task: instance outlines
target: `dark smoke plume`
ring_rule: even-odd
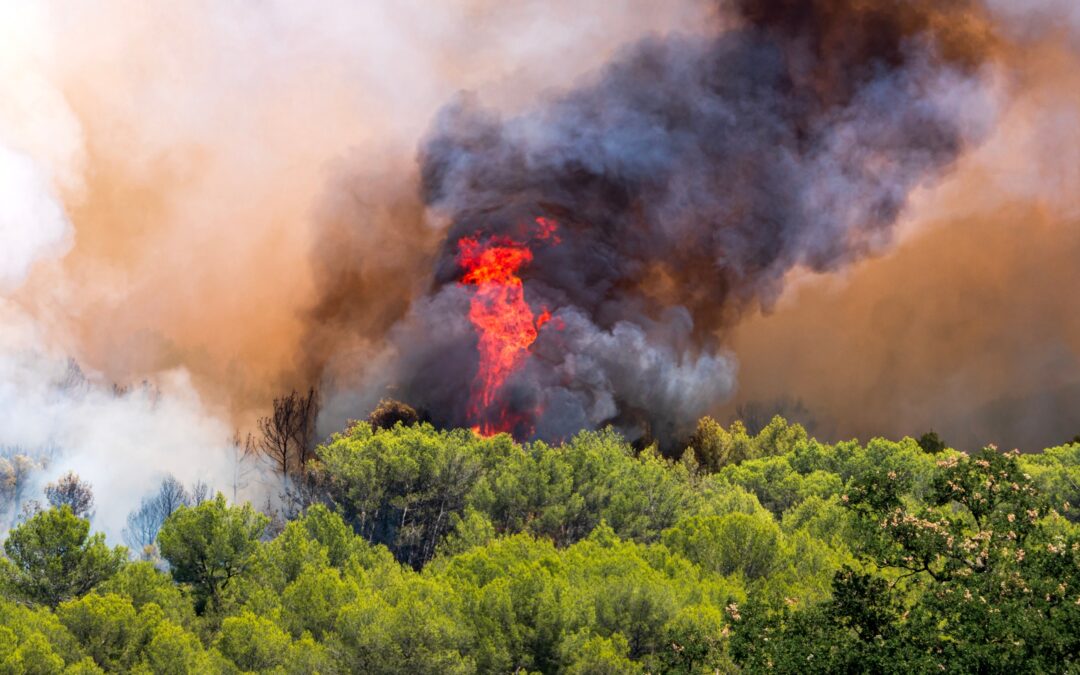
[[[365,396],[378,399],[386,388],[443,424],[468,425],[466,400],[477,365],[476,335],[468,319],[469,289],[459,284],[458,241],[464,238],[516,237],[538,216],[558,221],[560,243],[533,245],[534,259],[520,271],[529,305],[549,308],[555,318],[541,329],[528,358],[503,389],[504,405],[532,419],[536,437],[559,438],[580,428],[614,423],[630,433],[672,440],[733,391],[736,362],[723,346],[726,332],[747,309],[775,302],[786,273],[797,266],[824,273],[884,249],[912,190],[940,176],[981,132],[968,113],[981,88],[981,67],[988,41],[975,3],[945,0],[740,0],[722,10],[715,35],[652,37],[624,50],[612,63],[573,91],[539,99],[533,108],[504,120],[465,95],[441,111],[420,151],[422,195],[431,216],[449,223],[428,290],[389,331],[384,368],[367,374]]]

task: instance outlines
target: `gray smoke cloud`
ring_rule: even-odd
[[[555,312],[501,396],[544,439],[611,422],[634,434],[676,434],[740,386],[753,399],[794,393],[844,434],[915,433],[953,417],[946,437],[1000,439],[997,425],[1013,409],[1016,443],[1064,437],[1076,399],[1078,330],[1064,289],[1075,286],[1077,52],[1058,53],[1053,40],[1080,45],[1075,1],[926,1],[493,0],[213,3],[66,2],[0,4],[0,452],[55,452],[38,485],[74,468],[98,491],[97,525],[116,537],[127,513],[167,472],[229,490],[228,438],[235,427],[249,429],[281,390],[321,382],[327,387],[321,430],[329,434],[388,394],[420,405],[442,424],[472,424],[467,403],[476,370],[476,331],[466,318],[472,289],[458,284],[457,240],[513,233],[539,215],[559,220],[562,244],[535,243],[535,259],[522,269],[528,303]],[[910,249],[892,241],[913,196],[940,191],[939,179],[994,122],[995,102],[983,65],[987,48],[1011,84],[1008,117],[982,157],[935,216],[907,225],[946,232]],[[846,278],[852,262],[888,250],[900,251],[876,278],[851,275],[861,301],[836,307],[802,298],[803,311],[760,318],[755,309],[794,299],[792,277]],[[87,376],[78,388],[67,386],[72,356]],[[1000,199],[1031,207],[1012,223]],[[952,407],[961,398],[981,406],[974,417]],[[957,200],[980,206],[957,223]],[[111,384],[153,382],[117,396]],[[1015,41],[999,53],[989,31]],[[1048,381],[1069,394],[1044,401]],[[1028,405],[1013,404],[1019,386]]]
[[[517,238],[537,216],[558,221],[560,243],[535,241],[532,261],[521,269],[526,299],[535,312],[549,307],[554,319],[541,328],[526,360],[500,391],[499,412],[524,421],[513,428],[518,435],[558,439],[580,428],[614,423],[631,435],[673,439],[734,390],[736,361],[723,347],[724,332],[751,306],[769,307],[782,292],[784,276],[794,268],[828,272],[885,249],[912,190],[938,178],[993,122],[992,101],[982,76],[982,35],[961,30],[979,16],[975,4],[826,2],[744,1],[731,6],[712,35],[653,36],[624,49],[611,63],[570,91],[544,96],[517,116],[504,116],[463,95],[441,111],[420,150],[422,189],[431,220],[447,224],[445,239],[435,259],[432,287],[387,334],[390,345],[366,390],[387,390],[426,409],[438,424],[473,425],[465,400],[477,367],[476,334],[467,321],[469,289],[462,287],[457,243],[466,237],[494,243]]]
[[[277,394],[315,381],[311,367],[354,363],[352,339],[371,325],[381,339],[401,314],[395,304],[409,299],[425,234],[436,244],[439,236],[424,225],[415,180],[414,147],[436,110],[460,88],[478,89],[506,110],[522,105],[525,97],[603,62],[615,47],[650,30],[693,29],[705,11],[697,0],[657,3],[647,0],[525,0],[511,4],[489,0],[373,0],[362,2],[156,2],[42,0],[38,2],[0,2],[0,474],[0,531],[13,521],[25,499],[42,499],[41,485],[72,469],[92,485],[98,500],[93,525],[118,542],[127,514],[170,473],[188,486],[199,479],[233,497],[265,504],[280,492],[280,482],[244,466],[247,490],[235,490],[233,430],[252,430]],[[18,491],[6,490],[7,478],[33,465]],[[326,316],[324,339],[311,338],[308,328]],[[77,378],[68,377],[72,359],[79,365]],[[344,178],[326,182],[345,165]]]

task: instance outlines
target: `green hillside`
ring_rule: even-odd
[[[1080,666],[1080,527],[1073,503],[1080,502],[1080,443],[1026,456],[986,449],[968,455],[949,449],[928,453],[913,439],[821,444],[777,417],[756,436],[705,419],[678,462],[635,450],[612,431],[584,432],[562,445],[517,444],[507,435],[484,439],[466,430],[438,431],[425,424],[383,430],[359,422],[320,447],[303,480],[307,507],[287,522],[275,522],[250,506],[229,506],[222,496],[174,511],[141,562],[109,546],[66,508],[42,511],[13,530],[4,545],[0,615],[0,671],[14,673],[78,672],[491,673],[940,672],[1060,672]]]

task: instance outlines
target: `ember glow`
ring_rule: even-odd
[[[486,436],[506,431],[523,437],[531,434],[531,416],[513,411],[500,396],[507,378],[522,365],[541,327],[551,319],[551,312],[545,307],[536,316],[525,300],[523,280],[518,276],[519,270],[533,260],[533,253],[528,244],[506,237],[495,237],[483,240],[479,237],[466,237],[458,241],[458,262],[464,271],[460,283],[477,287],[470,301],[469,318],[478,333],[479,364],[470,394],[468,411],[476,432]],[[558,243],[555,221],[537,217],[534,240]]]

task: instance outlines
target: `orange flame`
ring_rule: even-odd
[[[506,237],[492,238],[482,243],[477,237],[466,237],[458,241],[458,262],[465,271],[460,282],[477,287],[470,303],[469,319],[478,331],[479,366],[471,392],[468,415],[479,422],[472,429],[484,436],[514,431],[529,420],[499,404],[498,395],[509,375],[521,366],[529,348],[537,337],[539,328],[550,320],[551,314],[545,307],[536,318],[524,298],[524,287],[518,271],[533,260],[533,254],[527,244]],[[554,234],[557,224],[549,219],[536,218],[538,228],[534,239],[558,243],[559,239]]]

